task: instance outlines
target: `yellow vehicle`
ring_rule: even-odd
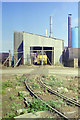
[[[40,53],[38,53],[35,60],[36,64],[42,64],[42,56],[43,58],[43,64],[47,64],[47,55],[46,55],[44,51],[43,53],[43,57],[41,51]]]
[[[41,64],[42,62],[42,55],[37,55],[37,64]],[[47,55],[43,55],[43,64],[47,64]]]

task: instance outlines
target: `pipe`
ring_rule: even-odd
[[[68,14],[68,48],[71,48],[71,15],[73,14]]]
[[[50,16],[50,37],[53,37],[52,32],[52,16]]]
[[[45,35],[47,38],[47,29],[45,29]]]

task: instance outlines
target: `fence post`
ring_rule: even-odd
[[[11,53],[9,49],[9,66],[11,66]]]

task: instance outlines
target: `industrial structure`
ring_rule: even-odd
[[[41,63],[42,65],[44,61],[43,60],[43,52],[44,54],[44,51],[47,56],[47,64],[51,64],[54,65],[56,63],[62,63],[62,55],[64,48],[64,41],[60,39],[55,38],[53,37],[52,28],[52,16],[50,16],[50,35],[48,38],[47,33],[47,29],[45,32],[45,36],[35,34],[31,33],[25,32],[14,31],[14,64],[15,66],[17,62],[17,65],[19,61],[23,64],[33,64],[34,61],[33,60],[35,53],[38,53],[39,55],[39,52],[42,52],[42,59]]]
[[[35,34],[26,32],[14,31],[14,54],[12,62],[11,61],[11,54],[9,50],[9,55],[7,59],[5,60],[3,64],[4,64],[8,61],[7,60],[9,61],[9,66],[11,66],[11,62],[14,67],[15,67],[20,64],[48,64],[53,65],[57,63],[61,63],[65,66],[70,67],[76,67],[80,66],[80,34],[80,27],[76,27],[72,28],[71,25],[71,14],[69,14],[68,17],[68,47],[64,47],[64,40],[58,39],[53,37],[52,26],[52,16],[50,16],[50,35],[48,38],[47,33],[47,28],[45,31],[45,36]]]
[[[70,66],[68,67],[72,66],[70,67],[76,67],[80,66],[80,39],[79,41],[80,36],[79,38],[80,28],[78,27],[76,27],[72,28],[71,25],[71,14],[69,14],[68,17],[68,47],[64,48],[63,54],[63,58],[64,66]]]

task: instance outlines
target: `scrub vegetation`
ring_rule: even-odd
[[[3,111],[2,115],[4,119],[7,118],[11,119],[12,118],[18,115],[19,115],[16,111],[20,109],[22,109],[24,110],[20,113],[23,114],[27,111],[28,113],[32,113],[40,111],[50,110],[45,104],[38,99],[35,99],[34,96],[27,106],[25,106],[24,101],[24,97],[25,97],[23,93],[20,93],[18,96],[19,91],[24,91],[29,92],[26,89],[24,82],[27,78],[27,75],[16,75],[18,74],[10,76],[5,76],[3,77],[2,86],[2,111]],[[41,80],[48,86],[53,89],[65,95],[66,96],[74,98],[78,100],[78,96],[77,92],[79,91],[80,86],[78,86],[78,78],[68,77],[67,76],[63,77],[58,75],[49,75],[43,74],[45,75],[40,76]],[[41,95],[46,101],[47,99],[47,103],[51,105],[51,106],[56,108],[57,109],[63,108],[63,110],[65,106],[67,106],[63,99],[52,100],[47,97],[49,94],[47,90],[47,89],[41,87],[39,83],[35,80],[39,78],[37,77],[30,77],[29,82],[30,83],[29,85],[32,90],[37,94]],[[65,87],[68,91],[69,92],[64,91],[66,89],[64,89]],[[31,97],[30,95],[27,97]],[[61,91],[62,89],[63,91]]]

